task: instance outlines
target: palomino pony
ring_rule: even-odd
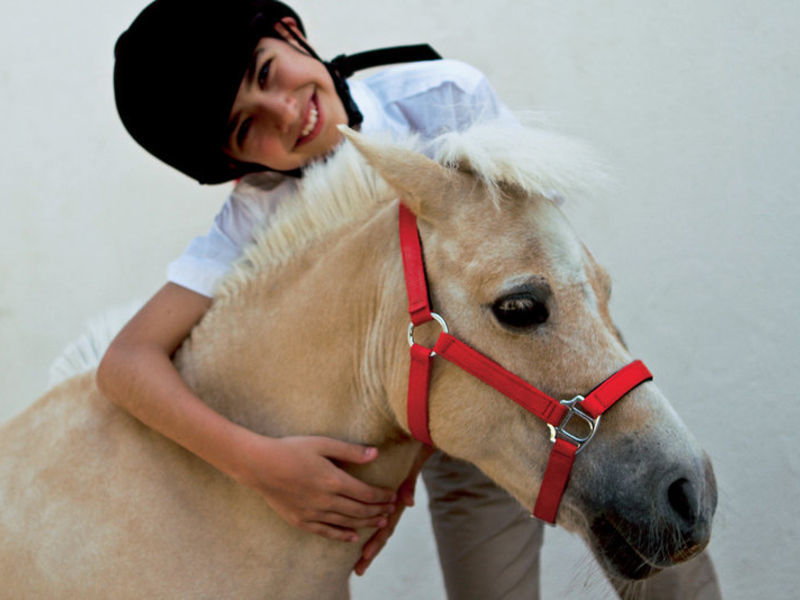
[[[591,185],[589,165],[578,143],[533,130],[504,130],[485,125],[437,139],[432,160],[413,150],[355,136],[325,164],[310,169],[295,200],[288,202],[222,285],[212,307],[174,358],[180,373],[206,403],[235,422],[268,436],[322,435],[380,447],[380,459],[351,471],[373,485],[398,487],[421,446],[410,434],[406,409],[409,366],[406,293],[398,234],[398,195],[418,219],[431,303],[447,322],[451,334],[555,399],[569,399],[588,392],[632,360],[608,314],[610,279],[573,233],[551,197],[568,197]],[[258,495],[146,427],[101,397],[90,371],[61,384],[0,430],[0,579],[6,598],[128,598],[159,597],[337,599],[349,597],[348,578],[361,548],[310,534],[285,524]],[[629,392],[606,412],[593,440],[577,458],[556,516],[558,524],[582,536],[611,576],[636,580],[697,553],[707,544],[717,495],[710,463],[654,383],[645,382]],[[450,455],[471,461],[528,507],[537,499],[551,446],[547,427],[539,418],[451,362],[435,363],[430,381],[427,423],[433,444]],[[432,342],[433,328],[426,326],[414,333],[417,342]]]

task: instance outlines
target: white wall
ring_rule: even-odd
[[[726,598],[788,598],[800,583],[793,554],[800,529],[796,499],[800,492],[796,426],[800,412],[796,388],[800,282],[798,273],[800,90],[800,4],[794,1],[678,0],[672,2],[610,1],[420,1],[298,0],[295,4],[318,48],[326,55],[389,44],[429,41],[444,54],[471,62],[487,73],[501,96],[512,108],[545,110],[566,130],[592,141],[614,163],[620,184],[615,196],[567,209],[584,240],[615,277],[613,312],[636,355],[645,358],[675,406],[714,459],[721,494],[712,551]],[[44,390],[48,363],[82,328],[83,320],[109,306],[151,294],[162,283],[164,264],[209,223],[227,188],[202,188],[150,158],[128,138],[116,117],[110,85],[114,39],[143,6],[144,0],[53,2],[4,4],[0,17],[0,159],[0,366],[6,391],[0,403],[0,419],[13,415]],[[356,598],[374,598],[378,587],[390,590],[386,597],[441,598],[442,593],[423,508],[416,508],[356,592]],[[544,597],[597,598],[609,593],[579,543],[550,531],[557,540],[545,550]]]

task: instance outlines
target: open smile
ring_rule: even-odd
[[[310,98],[305,110],[303,124],[298,138],[294,147],[298,147],[313,140],[319,133],[322,127],[323,121],[323,115],[318,102],[316,91]]]

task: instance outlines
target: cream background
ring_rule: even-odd
[[[662,387],[714,459],[720,494],[712,551],[726,598],[791,598],[800,581],[794,557],[800,526],[796,422],[800,416],[796,386],[800,277],[798,273],[800,89],[800,4],[794,1],[714,0],[567,2],[532,0],[526,2],[299,0],[295,4],[322,56],[399,43],[429,41],[443,54],[470,62],[485,72],[511,108],[544,110],[560,128],[592,141],[614,165],[620,184],[614,195],[566,208],[582,237],[615,278],[613,311],[635,354],[646,359]],[[162,284],[165,264],[197,233],[204,230],[226,194],[226,187],[203,188],[149,157],[127,137],[116,116],[111,88],[112,50],[116,37],[143,7],[143,0],[43,2],[4,4],[0,12],[0,231],[0,368],[5,391],[0,400],[0,419],[12,416],[44,391],[49,362],[83,329],[84,320],[108,307],[151,294]],[[355,582],[355,598],[441,598],[443,593],[424,507],[414,509],[366,577]],[[559,531],[548,530],[542,596],[578,598],[608,597],[609,590],[579,543]],[[186,96],[202,92],[203,81]]]

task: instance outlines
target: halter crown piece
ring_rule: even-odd
[[[641,361],[634,361],[616,372],[585,396],[559,401],[542,392],[482,354],[450,335],[445,322],[441,316],[431,311],[420,241],[415,216],[403,203],[399,205],[399,232],[411,321],[408,332],[411,356],[407,403],[408,426],[413,437],[428,445],[433,445],[428,424],[428,395],[432,358],[438,355],[489,385],[544,421],[550,430],[550,438],[553,445],[532,515],[551,524],[555,523],[559,505],[577,454],[591,439],[598,428],[602,414],[615,403],[640,384],[652,379],[652,374]],[[433,320],[437,321],[443,330],[432,350],[413,341],[414,327]],[[575,434],[565,428],[574,417],[585,423],[588,433]]]

